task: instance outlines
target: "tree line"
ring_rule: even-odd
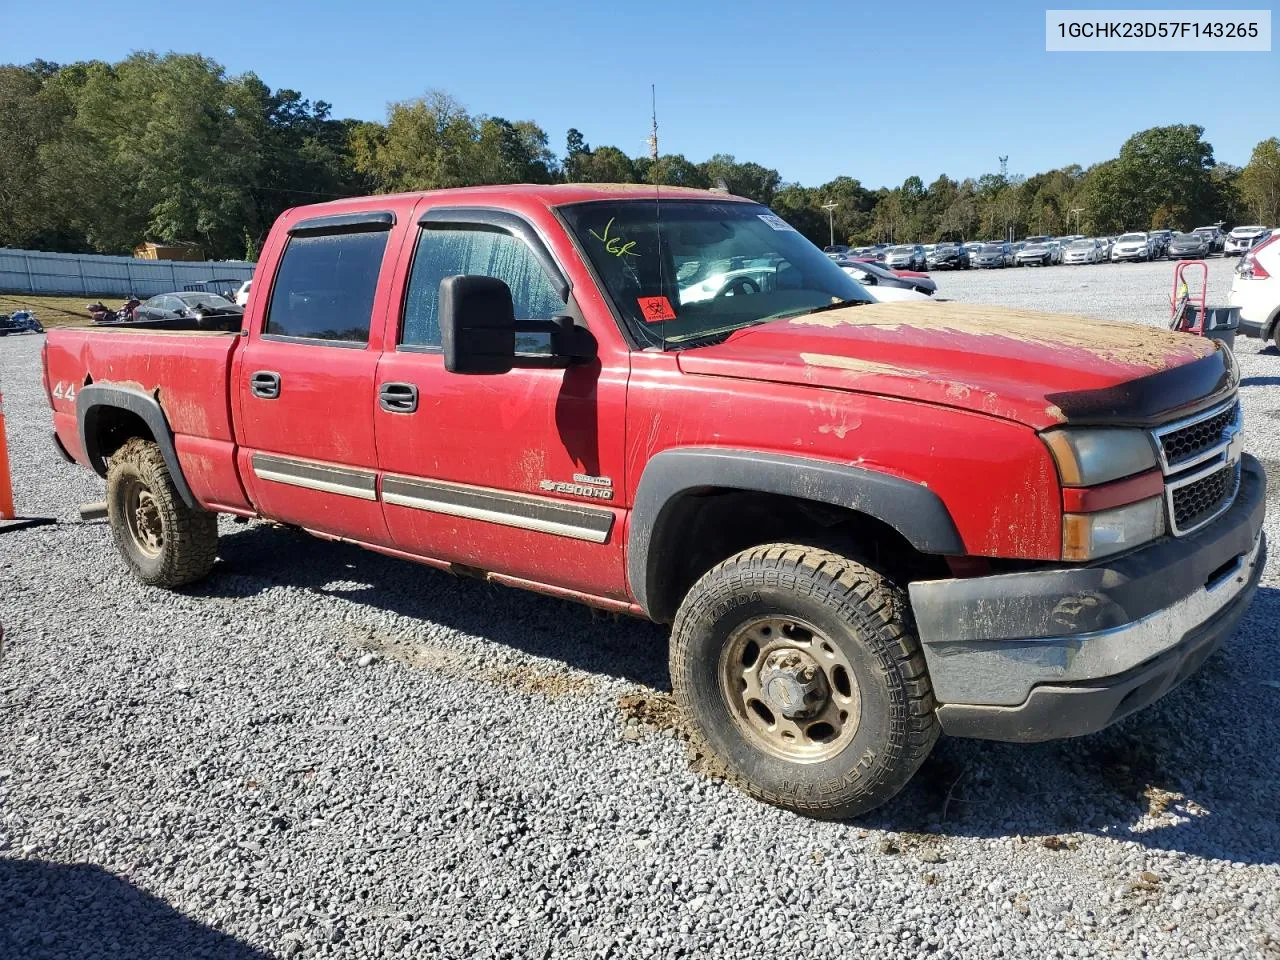
[[[994,173],[958,180],[942,175],[928,185],[911,175],[899,186],[873,189],[846,175],[816,187],[784,182],[777,170],[720,153],[700,163],[678,154],[634,157],[614,145],[591,146],[577,128],[568,130],[562,154],[553,149],[547,132],[534,121],[473,114],[442,91],[389,105],[384,123],[334,118],[330,104],[289,89],[272,90],[251,72],[231,77],[219,63],[200,55],[137,53],[122,61],[0,66],[0,245],[70,252],[126,253],[142,240],[198,242],[213,258],[254,258],[274,218],[287,207],[345,196],[493,183],[628,182],[718,188],[767,204],[817,244],[826,244],[831,230],[839,243],[926,242],[1047,233],[1103,233],[1165,227],[1185,230],[1208,222],[1280,222],[1280,138],[1260,141],[1244,169],[1216,161],[1200,125],[1172,125],[1140,131],[1124,143],[1116,157],[1086,168],[1076,165],[1028,176]]]

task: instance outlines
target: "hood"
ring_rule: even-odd
[[[1205,367],[1195,379],[1198,384],[1218,384],[1231,367],[1210,339],[1140,325],[982,305],[927,300],[863,305],[763,324],[738,332],[721,344],[679,353],[680,369],[687,374],[731,377],[869,393],[948,406],[1004,418],[1041,430],[1068,421],[1060,405],[1101,415],[1120,393],[1111,388],[1203,360]],[[1171,397],[1169,409],[1202,397],[1209,388],[1197,386],[1198,395]]]

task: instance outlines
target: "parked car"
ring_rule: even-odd
[[[864,262],[848,258],[842,258],[835,261],[847,273],[866,287],[888,287],[916,291],[930,297],[937,292],[937,284],[925,274],[907,273],[889,270],[873,262]]]
[[[1202,236],[1208,241],[1208,249],[1205,256],[1209,256],[1216,252],[1221,253],[1224,249],[1226,236],[1219,225],[1197,227],[1193,232]]]
[[[1022,266],[1026,265],[1045,266],[1053,264],[1055,255],[1053,243],[1048,237],[1026,241],[1022,247],[1015,255],[1017,265]]]
[[[1272,232],[1270,236],[1255,245],[1243,255],[1234,275],[1228,305],[1240,308],[1239,334],[1271,341],[1280,349],[1280,233]]]
[[[1152,244],[1152,258],[1155,259],[1166,257],[1168,253],[1168,249],[1173,237],[1173,231],[1167,229],[1151,230],[1149,234]]]
[[[1190,233],[1175,233],[1169,245],[1167,255],[1171,259],[1202,259],[1207,258],[1211,250],[1211,242],[1208,236],[1199,232]]]
[[[1011,245],[1006,242],[990,242],[981,244],[977,249],[977,253],[971,257],[972,263],[975,268],[1003,268],[1013,265],[1013,256]]]
[[[233,301],[242,281],[237,278],[217,278],[203,281],[198,281],[185,284],[183,288],[184,292],[202,292],[216,294],[226,300]]]
[[[234,301],[236,305],[243,307],[247,305],[250,292],[252,288],[252,278],[243,282],[237,290],[235,294]]]
[[[932,260],[928,264],[929,269],[969,269],[971,265],[969,251],[963,244],[944,242],[936,246]]]
[[[265,241],[242,335],[210,336],[144,328],[59,328],[48,333],[41,370],[59,449],[103,478],[111,533],[124,569],[146,587],[180,588],[214,573],[221,513],[263,519],[451,571],[671,624],[669,663],[675,704],[699,744],[748,794],[809,816],[845,819],[882,806],[913,778],[941,734],[1026,742],[1092,734],[1148,705],[1187,677],[1235,632],[1262,578],[1266,471],[1243,447],[1234,360],[1224,347],[1204,337],[974,303],[881,303],[765,206],[715,193],[687,191],[656,201],[624,186],[563,184],[483,187],[344,199],[285,211]],[[739,283],[712,299],[680,306],[680,288],[723,261],[774,262],[788,282],[751,294]],[[291,584],[300,545],[254,558]],[[472,737],[456,763],[498,763],[493,737]],[[184,606],[216,603],[188,591]]]
[[[215,315],[243,314],[243,309],[219,294],[195,291],[184,291],[154,296],[138,305],[133,311],[133,322],[189,319]]]
[[[1102,258],[1101,245],[1096,239],[1082,238],[1073,241],[1064,249],[1063,263],[1068,265],[1089,264],[1095,264],[1101,262]]]
[[[1252,249],[1269,239],[1277,233],[1273,228],[1268,228],[1261,233],[1251,241],[1250,249]],[[1239,265],[1237,265],[1237,270],[1239,269]]]
[[[1114,243],[1113,238],[1104,236],[1096,238],[1099,248],[1099,262],[1109,262],[1112,248]]]
[[[1063,263],[1063,245],[1061,241],[1057,239],[1052,239],[1047,241],[1051,248],[1052,252],[1052,264],[1059,265]]]
[[[830,254],[847,255],[850,251],[850,247],[846,244],[836,244],[834,245],[829,245],[823,248],[823,252]]]
[[[6,336],[10,334],[28,333],[44,333],[44,327],[29,310],[19,310],[9,314],[0,314],[0,336]]]
[[[927,259],[923,245],[916,244],[914,245],[898,245],[891,248],[885,254],[884,265],[889,268],[900,268],[923,271],[927,269]]]
[[[1125,261],[1148,261],[1152,259],[1150,239],[1146,233],[1133,232],[1124,234],[1117,238],[1111,249],[1110,258],[1113,263]]]
[[[1240,226],[1232,229],[1225,239],[1223,249],[1224,256],[1229,255],[1241,255],[1247,251],[1267,228],[1261,225],[1252,225],[1250,226]]]

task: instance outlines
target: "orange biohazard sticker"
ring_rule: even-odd
[[[663,296],[653,296],[636,298],[643,317],[646,323],[652,323],[675,320],[676,315],[667,297]]]

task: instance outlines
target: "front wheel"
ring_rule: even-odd
[[[743,551],[711,569],[692,588],[680,606],[673,629],[670,658],[673,687],[678,703],[693,723],[695,737],[724,764],[731,780],[748,794],[778,806],[820,818],[843,818],[863,814],[887,802],[905,786],[926,758],[938,735],[934,697],[919,644],[910,626],[906,593],[871,568],[827,549],[793,544],[769,544]]]
[[[110,458],[107,475],[108,517],[116,544],[132,574],[144,584],[172,588],[192,583],[206,576],[215,562],[217,547],[217,519],[215,514],[187,505],[178,493],[159,447],[152,441],[134,438],[127,441]]]

